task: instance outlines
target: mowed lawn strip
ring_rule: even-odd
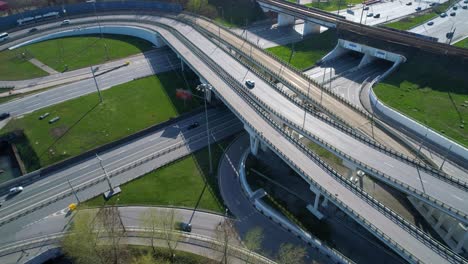
[[[362,3],[362,0],[330,0],[325,2],[319,1],[315,2],[306,4],[307,7],[311,7],[327,11],[332,11],[341,10],[347,8],[348,3],[353,5]],[[294,0],[290,0],[291,2],[295,2]]]
[[[468,146],[468,135],[466,125],[468,114],[468,83],[465,68],[466,70],[467,64],[443,56],[419,54],[409,58],[407,62],[401,65],[397,71],[393,73],[374,88],[376,95],[386,104],[392,107],[423,124],[426,125],[465,146]]]
[[[200,201],[199,208],[219,212],[224,212],[222,201],[219,191],[217,179],[216,175],[217,171],[217,166],[225,148],[231,143],[235,136],[231,136],[217,143],[212,144],[212,153],[214,170],[214,175],[209,174],[208,152],[207,148],[202,149],[167,166],[163,167],[121,186],[122,192],[106,202],[102,196],[98,196],[85,202],[83,206],[92,207],[105,205],[155,205],[170,206],[195,207],[206,182],[207,186]]]
[[[38,67],[29,62],[29,57],[23,57],[20,51],[14,51],[6,50],[0,52],[0,80],[5,81],[24,80],[46,76],[49,74]]]
[[[120,35],[105,35],[102,40],[99,35],[82,36],[61,38],[32,44],[20,49],[23,52],[60,72],[65,70],[67,65],[69,71],[103,63],[107,61],[123,58],[152,49],[152,44],[145,40],[133,37]]]
[[[466,38],[454,44],[454,46],[455,46],[468,49],[468,38]]]
[[[291,44],[269,48],[267,50],[271,52],[287,63],[288,63],[301,70],[307,69],[312,66],[335,47],[337,40],[336,31],[332,29],[330,29],[320,34],[316,34],[308,36],[304,39],[298,42]]]
[[[77,155],[88,150],[124,137],[150,126],[167,120],[181,113],[189,111],[200,105],[196,99],[185,103],[175,97],[176,88],[186,88],[179,72],[168,72],[140,79],[111,88],[102,92],[104,100],[100,105],[97,93],[87,95],[36,111],[21,118],[12,120],[0,133],[17,130],[24,130],[25,140],[19,142],[18,146],[21,156],[26,164],[28,171],[34,170],[64,159]],[[53,124],[48,124],[48,120],[58,115],[60,120]],[[47,112],[51,114],[44,120],[37,119],[40,115]]]

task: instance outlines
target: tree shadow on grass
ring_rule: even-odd
[[[39,158],[43,157],[43,156],[48,154],[51,149],[63,138],[71,132],[73,128],[77,125],[87,116],[96,109],[96,107],[100,104],[98,100],[95,105],[94,105],[89,109],[79,118],[70,126],[47,147],[38,155]],[[70,156],[65,154],[60,155],[60,154],[49,158],[52,162],[56,162],[64,159]]]

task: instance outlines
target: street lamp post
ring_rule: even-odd
[[[93,3],[94,12],[98,26],[101,40],[103,41],[106,54],[107,61],[109,58],[108,49],[105,41],[103,37],[102,28],[100,22],[99,16],[97,15],[96,4],[96,0],[88,0],[87,3]]]
[[[75,190],[71,184],[69,180],[68,175],[66,178],[69,185],[79,205],[80,201],[77,194]]]
[[[209,129],[209,122],[207,108],[208,92],[210,92],[212,88],[213,87],[209,84],[202,84],[197,87],[197,90],[203,90],[204,92],[204,106],[205,110],[206,126],[206,131],[208,147],[209,161],[209,170],[210,176],[213,172],[212,160],[211,149]]]
[[[304,102],[304,114],[303,125],[303,129],[305,128],[306,116],[306,112],[307,114],[306,107],[307,101],[309,98],[310,86],[310,82],[309,80],[308,87],[307,97],[306,100]]]
[[[101,92],[99,88],[98,83],[95,76],[95,71],[96,71],[100,68],[98,67],[97,67],[93,69],[92,65],[91,68],[90,66],[91,70],[94,82],[95,82],[95,85],[99,96],[100,102],[101,103],[103,102],[103,98]]]
[[[104,193],[104,198],[107,200],[111,198],[112,196],[121,192],[121,190],[119,186],[113,187],[112,186],[109,176],[105,168],[102,163],[102,160],[98,154],[96,152],[96,156],[99,161],[99,163],[101,167],[104,172],[106,181],[107,182],[110,190]]]

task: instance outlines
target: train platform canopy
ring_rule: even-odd
[[[0,11],[5,11],[9,9],[8,3],[3,1],[0,1]]]

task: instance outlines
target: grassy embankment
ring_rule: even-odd
[[[467,65],[442,56],[422,54],[418,54],[408,59],[406,63],[402,64],[399,69],[384,80],[374,88],[376,95],[386,104],[392,107],[423,124],[428,126],[465,146],[468,146],[468,134],[465,125],[466,120],[468,116],[468,81],[465,70]]]

